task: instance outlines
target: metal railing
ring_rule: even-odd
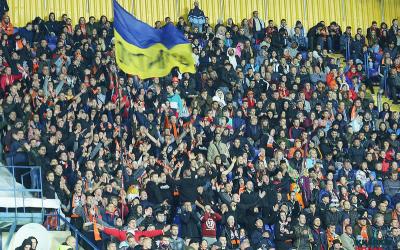
[[[378,110],[380,113],[383,109],[383,106],[382,99],[384,92],[382,89],[379,89],[377,97],[377,104]]]
[[[57,231],[58,230],[60,230],[60,222],[62,221],[69,229],[74,236],[76,240],[76,244],[75,249],[78,250],[79,250],[79,243],[80,239],[81,239],[94,250],[100,250],[97,246],[84,235],[73,225],[65,218],[59,213],[57,213],[58,225]]]
[[[12,187],[0,187],[0,192],[5,192],[11,195],[12,193],[14,200],[14,207],[6,207],[5,210],[6,214],[10,215],[9,217],[11,225],[5,245],[7,250],[13,235],[18,225],[18,220],[32,218],[31,210],[27,210],[25,206],[25,198],[30,198],[30,194],[37,194],[35,197],[41,199],[41,205],[40,209],[41,217],[41,223],[43,224],[47,216],[57,216],[57,226],[56,231],[61,231],[61,220],[66,226],[65,230],[70,230],[76,239],[76,244],[75,249],[79,250],[79,243],[81,239],[94,250],[99,250],[93,242],[91,241],[84,235],[63,216],[62,217],[60,208],[52,211],[56,211],[56,214],[48,213],[44,207],[43,200],[43,184],[41,166],[0,166],[0,168],[4,168],[10,172],[12,176]],[[31,178],[32,171],[37,171],[34,175],[38,174],[39,182],[39,188],[29,188],[25,187],[26,182],[26,178]],[[17,205],[18,204],[17,199],[22,198],[22,207]],[[16,172],[20,171],[19,175],[20,183],[16,179]],[[17,187],[19,183],[23,187]],[[47,230],[51,230],[48,225]],[[4,221],[4,218],[0,219]],[[1,243],[0,248],[1,250]]]
[[[11,241],[13,235],[18,224],[18,220],[23,219],[27,219],[32,218],[32,213],[27,213],[25,205],[25,199],[29,192],[38,195],[36,196],[41,198],[41,206],[40,210],[42,222],[44,220],[45,212],[43,205],[43,196],[41,172],[41,166],[0,166],[7,170],[11,173],[12,183],[12,187],[4,187],[0,188],[0,192],[4,192],[13,195],[14,201],[14,206],[10,208],[6,207],[5,210],[6,215],[11,215],[6,218],[2,218],[3,221],[12,218],[12,214],[14,214],[11,227],[5,244],[7,248]],[[27,175],[32,173],[32,171],[38,171],[39,178],[40,188],[26,188],[23,184],[25,183],[24,179],[25,179]],[[21,173],[20,177],[20,181],[21,182],[17,183],[22,185],[22,187],[17,188],[16,171],[17,170],[21,171],[26,170],[26,173]],[[21,197],[22,199],[22,207],[17,205],[17,199]],[[14,211],[9,211],[14,208]]]
[[[0,192],[13,192],[14,199],[15,213],[15,218],[17,218],[18,211],[17,206],[17,198],[18,198],[17,194],[21,194],[23,205],[22,209],[25,214],[26,212],[25,203],[25,199],[28,193],[37,194],[37,198],[41,198],[41,202],[42,206],[41,210],[42,214],[42,219],[44,219],[43,198],[42,174],[40,166],[3,166],[10,171],[13,177],[13,186],[9,188],[0,188]],[[25,187],[25,179],[27,175],[32,173],[35,169],[38,169],[40,188],[29,188]],[[21,174],[19,184],[23,185],[21,188],[17,188],[16,169],[22,170],[25,169],[30,170]],[[8,211],[8,208],[5,210]]]

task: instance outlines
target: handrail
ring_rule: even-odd
[[[13,186],[8,188],[6,187],[0,189],[0,191],[6,191],[13,192],[14,198],[15,208],[17,203],[17,192],[21,192],[23,200],[25,199],[25,192],[29,192],[38,193],[41,198],[42,202],[41,215],[42,213],[42,221],[44,221],[45,216],[56,216],[53,214],[45,214],[45,210],[43,204],[43,188],[41,168],[40,166],[8,166],[0,165],[0,167],[4,167],[11,172],[13,179]],[[76,244],[75,249],[79,250],[79,239],[81,239],[90,246],[94,250],[101,250],[91,241],[84,235],[64,217],[60,214],[60,210],[59,208],[57,213],[58,227],[62,220],[73,232],[76,239]],[[33,169],[39,169],[39,178],[40,188],[32,188],[32,189],[24,187],[24,181],[23,180],[28,174],[32,172]],[[19,188],[16,187],[17,182],[15,174],[17,169],[30,169],[28,172],[24,173],[20,176],[21,180],[21,184],[23,187]],[[17,225],[17,219],[19,218],[18,214],[18,210],[16,207],[14,210],[14,225]],[[23,208],[25,213],[25,206],[24,208]],[[5,210],[8,212],[8,209]],[[59,230],[59,228],[56,229]]]
[[[2,167],[8,171],[12,174],[11,179],[12,177],[12,187],[6,188],[8,187],[0,188],[0,191],[11,192],[13,193],[14,203],[15,207],[13,212],[14,216],[14,221],[10,229],[8,237],[6,243],[6,249],[11,241],[11,238],[13,234],[18,223],[18,219],[20,218],[17,206],[17,192],[21,193],[23,205],[23,213],[26,213],[25,203],[26,193],[29,192],[38,193],[39,197],[41,197],[41,201],[42,205],[41,210],[42,222],[44,219],[44,215],[45,211],[43,207],[43,190],[42,181],[41,166],[5,166],[1,164],[0,167]],[[33,169],[39,169],[39,176],[40,188],[34,188],[30,189],[24,186],[24,178],[27,174],[32,172]],[[16,169],[26,169],[30,170],[26,173],[20,175],[21,181],[19,184],[21,184],[23,188],[17,188]],[[6,207],[6,213],[9,213],[9,209]]]
[[[30,192],[41,192],[41,189],[35,189],[19,188],[8,188],[10,189],[4,188],[0,188],[0,191],[18,191],[23,192],[21,191]]]
[[[68,220],[58,213],[57,214],[58,220],[60,220],[62,221],[74,232],[76,240],[76,244],[75,249],[78,250],[79,250],[79,238],[82,238],[89,246],[93,248],[93,250],[99,250],[96,245],[80,232],[79,231],[76,227],[71,224]]]
[[[42,206],[41,210],[42,216],[42,220],[44,220],[44,214],[45,212],[43,206],[43,194],[42,175],[42,171],[40,166],[7,166],[1,165],[0,167],[4,167],[6,169],[11,172],[13,179],[12,178],[13,186],[9,188],[0,188],[0,191],[8,191],[13,192],[14,198],[14,204],[16,207],[17,201],[17,192],[22,194],[22,201],[24,205],[25,200],[26,193],[37,193],[38,195],[41,199]],[[33,169],[38,169],[39,171],[39,178],[40,188],[29,188],[24,186],[24,177],[26,177],[26,175],[31,173]],[[20,178],[20,182],[19,183],[16,179],[15,173],[16,175],[16,169],[26,169],[30,170],[25,173],[21,174]],[[14,221],[16,224],[17,222],[18,215],[18,211],[16,208],[14,211],[15,216]],[[16,187],[17,182],[23,186],[19,188]],[[27,209],[23,205],[23,210],[25,214],[26,210]],[[8,209],[5,210],[8,211]]]
[[[377,99],[377,104],[378,110],[380,113],[383,109],[382,97],[384,92],[381,88],[378,92]]]
[[[13,168],[26,169],[32,169],[36,168],[40,169],[42,167],[38,166],[11,166],[1,165],[1,167],[9,168]]]

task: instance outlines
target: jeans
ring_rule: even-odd
[[[333,42],[331,37],[328,37],[327,39],[328,51],[333,51]]]
[[[321,47],[321,49],[323,49],[325,44],[325,41],[322,37],[318,37],[317,41],[317,45],[320,45]]]
[[[203,237],[203,240],[206,240],[208,244],[208,246],[210,246],[216,242],[218,240],[216,238],[208,237]]]
[[[326,40],[327,44],[327,47],[328,51],[332,51],[333,49],[333,45],[332,38],[328,36],[325,40],[321,37],[318,38],[317,43],[318,44],[321,46],[321,50],[322,49],[326,48],[325,43]]]
[[[13,155],[9,155],[7,156],[6,157],[6,165],[9,166],[14,166],[14,156]]]
[[[31,181],[31,188],[34,189],[39,189],[40,187],[40,170],[37,168],[33,168],[35,169],[32,169],[30,173]]]

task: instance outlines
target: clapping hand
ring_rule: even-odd
[[[170,225],[166,225],[163,229],[164,234],[165,233],[169,231],[171,227]]]

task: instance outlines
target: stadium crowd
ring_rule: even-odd
[[[186,20],[182,16],[176,24],[192,44],[197,73],[192,75],[175,69],[167,77],[147,79],[125,74],[118,69],[114,55],[113,24],[107,17],[80,19],[76,26],[65,13],[59,21],[53,12],[45,20],[38,17],[24,27],[16,28],[6,14],[1,22],[0,61],[0,98],[1,159],[8,165],[40,165],[43,181],[43,196],[49,199],[60,198],[62,213],[101,249],[305,249],[321,250],[356,249],[400,249],[400,182],[399,178],[400,146],[400,112],[392,112],[386,102],[379,111],[373,100],[373,85],[380,85],[383,91],[397,103],[400,86],[400,28],[396,19],[389,24],[373,22],[367,30],[351,27],[341,28],[337,22],[326,23],[322,21],[306,30],[299,20],[291,28],[284,18],[278,23],[261,19],[257,11],[237,25],[230,19],[212,26],[197,2]],[[33,171],[29,186],[39,188],[41,184],[39,171]],[[155,22],[155,29],[173,20],[167,17],[164,22]],[[22,249],[36,249],[27,242],[28,246]]]

